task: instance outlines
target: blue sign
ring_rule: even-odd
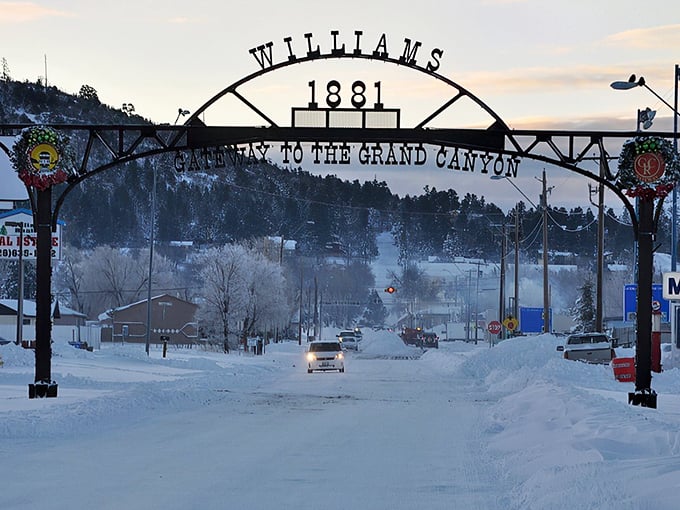
[[[519,330],[523,333],[543,333],[543,308],[538,308],[520,307],[519,314]],[[550,330],[552,332],[552,322],[553,316],[552,309],[549,310],[550,316],[549,320]]]
[[[624,321],[631,322],[635,322],[636,318],[637,302],[637,284],[626,284],[624,287]],[[663,289],[662,284],[652,284],[652,307],[655,308],[657,304],[659,305],[662,318],[661,317],[662,322],[669,322],[669,301],[663,298]]]

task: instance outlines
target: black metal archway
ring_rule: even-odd
[[[381,158],[384,144],[387,150],[409,156],[408,147],[436,146],[439,155],[444,154],[442,167],[454,164],[448,151],[454,151],[456,169],[515,178],[520,160],[527,158],[563,168],[595,181],[619,197],[632,219],[634,233],[640,247],[638,292],[638,303],[650,303],[638,309],[638,345],[643,344],[641,357],[651,356],[651,346],[647,346],[651,332],[651,263],[655,225],[661,206],[659,201],[656,211],[642,208],[638,216],[631,201],[616,185],[609,164],[624,140],[639,136],[636,132],[544,130],[512,130],[492,109],[463,87],[437,72],[442,51],[434,49],[427,65],[419,65],[416,56],[420,44],[406,39],[403,54],[397,58],[390,57],[379,42],[375,52],[365,53],[361,49],[349,51],[337,47],[336,42],[327,54],[310,46],[304,57],[296,57],[288,43],[289,54],[286,60],[275,63],[271,52],[272,42],[250,50],[261,69],[222,90],[197,109],[183,125],[124,124],[118,125],[87,125],[57,124],[47,126],[65,132],[82,143],[82,155],[67,183],[59,187],[40,190],[28,187],[37,235],[36,384],[51,385],[51,267],[50,248],[51,232],[55,228],[60,209],[69,193],[83,180],[120,164],[160,154],[175,153],[176,170],[183,171],[195,163],[196,169],[214,168],[255,158],[265,159],[271,143],[281,143],[280,149],[293,152],[298,144],[323,144],[334,149],[352,144],[379,148]],[[348,58],[374,60],[402,66],[427,75],[448,85],[453,91],[452,96],[432,112],[427,112],[413,128],[400,127],[400,109],[386,109],[380,100],[368,109],[362,95],[348,111],[339,108],[339,101],[327,101],[328,107],[322,108],[312,99],[306,108],[291,108],[291,126],[280,126],[238,90],[245,84],[263,75],[291,65],[324,60]],[[199,117],[220,99],[228,95],[233,96],[258,115],[266,126],[206,126]],[[468,98],[490,117],[489,126],[484,129],[439,129],[426,127],[429,122],[463,98]],[[356,125],[335,126],[331,116],[339,111],[354,116]],[[35,125],[25,124],[0,125],[2,132],[15,134]],[[317,125],[298,125],[295,115],[308,115],[317,119]],[[639,390],[650,390],[651,374],[638,375]],[[601,172],[594,173],[582,167],[583,162],[598,162]],[[389,126],[370,125],[370,116],[386,118]],[[673,133],[655,132],[648,135],[669,139],[673,139]],[[335,93],[335,83],[328,82],[329,97]],[[12,149],[0,143],[0,147],[9,155]]]

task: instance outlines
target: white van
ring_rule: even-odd
[[[345,371],[344,364],[344,354],[341,345],[339,341],[314,341],[309,344],[306,356],[308,364],[307,372],[336,370],[342,373]]]

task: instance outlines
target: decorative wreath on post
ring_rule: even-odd
[[[13,151],[11,157],[12,165],[18,173],[19,177],[27,186],[31,186],[39,190],[44,190],[54,185],[66,182],[69,176],[73,174],[73,163],[74,159],[69,144],[69,138],[63,134],[51,128],[42,126],[35,126],[23,129],[19,138],[13,146]]]
[[[624,143],[618,162],[619,170],[616,181],[617,186],[625,191],[628,196],[649,200],[666,197],[672,190],[676,181],[680,181],[680,160],[671,142],[665,139],[656,137],[637,137]]]

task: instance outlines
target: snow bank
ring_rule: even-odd
[[[396,333],[382,330],[383,331],[367,331],[363,333],[363,338],[359,345],[359,352],[356,357],[365,359],[370,358],[401,359],[414,359],[419,358],[422,354],[422,349],[412,346],[407,346]]]

